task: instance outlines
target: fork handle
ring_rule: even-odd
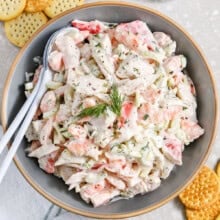
[[[35,113],[38,107],[40,102],[43,95],[46,90],[44,86],[43,88],[40,88],[28,111],[18,131],[10,148],[8,152],[1,165],[0,170],[0,183],[1,183],[4,176],[20,144],[26,132]]]

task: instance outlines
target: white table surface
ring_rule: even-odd
[[[218,91],[220,88],[220,0],[160,0],[137,0],[133,1],[156,9],[167,15],[175,20],[185,28],[194,38],[199,44],[203,50],[213,70],[217,84]],[[88,220],[89,218],[74,215],[53,205],[33,189],[31,187],[25,180],[16,168],[14,164],[11,164],[6,177],[0,186],[0,220],[76,220]],[[162,219],[177,220],[185,219],[184,212],[182,206],[176,198],[163,206],[147,214],[137,217],[129,218],[129,220],[158,220]],[[0,23],[0,100],[2,95],[2,90],[6,76],[11,64],[19,49],[10,44],[5,37],[2,23]],[[214,167],[217,161],[220,157],[220,149],[219,145],[220,141],[220,136],[218,131],[216,140],[214,144],[213,149],[207,163],[210,167]],[[1,155],[0,160],[1,160],[4,155]]]

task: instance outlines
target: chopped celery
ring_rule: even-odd
[[[27,82],[29,83],[25,83],[25,90],[31,90],[35,87],[34,86],[32,82]]]
[[[62,86],[64,84],[60,82],[51,81],[47,83],[46,86],[49,90],[50,89],[54,90]]]

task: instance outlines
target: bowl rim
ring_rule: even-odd
[[[108,213],[97,214],[97,213],[85,211],[81,209],[74,208],[62,202],[43,190],[27,173],[16,157],[16,155],[13,159],[18,169],[26,180],[34,189],[48,200],[54,204],[64,209],[73,213],[88,217],[106,219],[110,218],[114,219],[119,218],[126,218],[135,216],[143,214],[153,210],[163,205],[169,201],[174,198],[186,187],[190,184],[197,173],[198,173],[202,166],[206,161],[211,151],[212,146],[217,133],[218,115],[218,95],[213,73],[201,49],[195,41],[187,31],[176,22],[172,19],[160,12],[156,10],[140,4],[128,2],[105,1],[101,2],[88,3],[77,7],[64,12],[52,19],[36,31],[29,41],[28,41],[18,53],[13,62],[8,73],[3,90],[2,102],[1,111],[1,115],[3,131],[5,132],[7,128],[7,115],[6,111],[9,86],[16,66],[26,49],[35,37],[43,30],[52,23],[53,23],[63,16],[82,9],[98,6],[126,6],[147,11],[155,15],[160,17],[170,23],[184,34],[187,38],[194,46],[198,52],[207,68],[209,74],[211,79],[212,86],[214,91],[215,109],[215,113],[214,130],[211,137],[207,150],[199,165],[198,169],[194,171],[188,179],[185,185],[176,189],[174,193],[169,195],[158,203],[145,208],[134,211],[121,214],[121,213],[112,214]]]

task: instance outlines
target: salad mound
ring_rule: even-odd
[[[161,181],[169,176],[175,165],[182,165],[182,155],[185,146],[201,136],[205,132],[198,124],[196,113],[196,92],[192,81],[185,71],[187,61],[183,54],[175,54],[176,43],[168,34],[161,32],[152,32],[145,22],[137,20],[128,23],[112,24],[95,20],[89,22],[74,20],[72,23],[73,29],[71,33],[60,35],[56,38],[54,48],[49,55],[48,61],[53,74],[53,80],[47,84],[47,91],[44,95],[37,111],[26,134],[29,145],[27,149],[28,156],[37,158],[40,168],[47,172],[63,179],[71,191],[73,188],[82,198],[87,203],[91,202],[95,207],[105,204],[113,200],[131,198],[138,194],[142,194],[156,189],[161,185]],[[41,65],[35,70],[35,74],[26,73],[25,93],[28,97],[34,87],[39,76]]]

